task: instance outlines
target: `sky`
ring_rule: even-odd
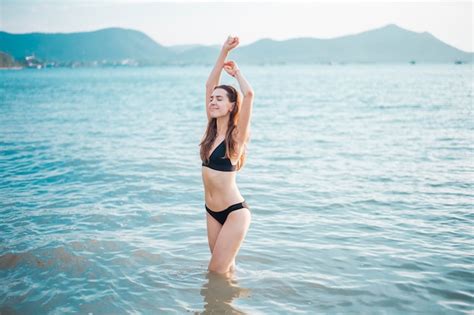
[[[403,1],[392,2],[383,0],[361,1],[349,0],[343,1],[325,0],[317,1],[301,0],[297,1],[281,0],[277,2],[268,0],[248,1],[219,1],[179,0],[172,2],[144,0],[70,0],[66,1],[52,0],[0,0],[0,30],[12,33],[29,33],[33,32],[62,33],[92,31],[109,27],[121,27],[143,31],[158,43],[166,46],[186,44],[221,45],[229,35],[239,36],[241,46],[251,43],[263,38],[282,40],[301,37],[330,38],[358,33],[393,23],[403,28],[417,32],[428,32],[444,42],[464,51],[473,52],[473,3],[469,1],[460,2],[452,1]]]

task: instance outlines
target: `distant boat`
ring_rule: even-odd
[[[411,60],[410,63],[411,64],[416,64],[416,61],[415,60]]]
[[[453,63],[456,64],[465,64],[466,62],[461,60],[457,60]]]

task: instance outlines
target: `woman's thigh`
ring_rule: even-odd
[[[222,226],[221,224],[206,211],[207,221],[207,226],[208,242],[211,254],[212,252],[213,254],[213,249],[215,245],[218,236],[221,230]]]
[[[231,212],[228,216],[226,221],[222,227],[215,243],[210,264],[219,266],[225,269],[231,265],[237,254],[242,244],[249,227],[251,220],[251,215],[250,210],[246,208],[242,208]]]

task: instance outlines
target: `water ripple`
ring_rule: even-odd
[[[253,211],[251,227],[237,258],[236,279],[226,280],[206,272],[209,259],[198,143],[205,127],[201,85],[208,73],[207,67],[178,67],[131,69],[45,69],[41,71],[1,71],[0,140],[0,234],[0,314],[72,313],[91,314],[156,313],[314,314],[318,313],[471,314],[474,307],[474,260],[472,240],[473,213],[472,68],[452,65],[389,66],[282,66],[249,66],[247,70],[257,92],[253,117],[252,140],[249,144],[247,164],[238,176],[239,188]]]

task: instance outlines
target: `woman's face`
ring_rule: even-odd
[[[226,90],[220,88],[216,88],[211,95],[209,102],[209,111],[212,118],[215,118],[223,116],[229,114],[232,109],[233,105],[229,100]]]

